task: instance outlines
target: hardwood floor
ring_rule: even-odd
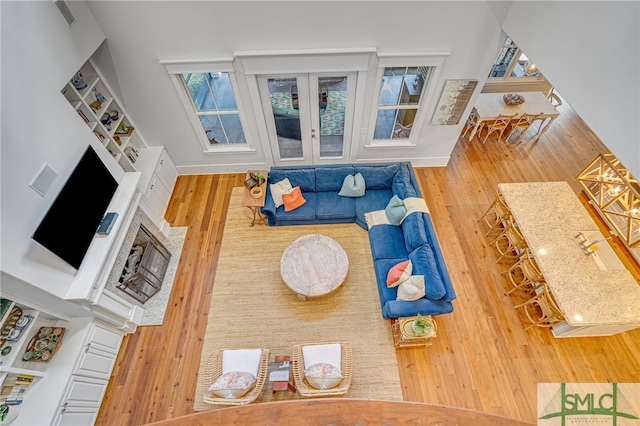
[[[609,337],[554,339],[548,329],[523,330],[524,315],[513,308],[514,300],[503,294],[508,287],[507,279],[501,273],[507,264],[496,264],[497,252],[487,243],[485,223],[476,221],[492,201],[499,182],[549,181],[566,180],[578,194],[580,186],[575,177],[598,153],[608,151],[566,103],[559,107],[561,115],[538,143],[499,144],[490,139],[483,145],[477,140],[459,140],[447,168],[415,168],[435,226],[457,295],[453,313],[437,317],[439,334],[429,348],[399,349],[397,355],[404,399],[476,410],[536,423],[537,382],[640,382],[640,329]],[[202,344],[220,247],[227,204],[233,187],[242,185],[244,174],[229,175],[180,176],[165,216],[171,225],[189,227],[164,324],[160,326],[142,327],[125,339],[96,424],[101,425],[138,425],[193,413],[193,400]]]

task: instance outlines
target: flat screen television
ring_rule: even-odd
[[[31,238],[46,248],[76,269],[79,268],[94,237],[97,229],[118,186],[117,182],[90,145],[83,155],[46,214],[33,234]]]

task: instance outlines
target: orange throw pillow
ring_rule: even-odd
[[[387,277],[387,287],[390,288],[396,287],[400,284],[406,281],[411,277],[412,273],[412,264],[411,260],[407,260],[399,263],[392,267],[389,271]]]
[[[290,193],[283,194],[282,196],[284,204],[284,208],[285,212],[291,211],[303,205],[306,201],[302,195],[301,191],[299,186],[295,186]]]

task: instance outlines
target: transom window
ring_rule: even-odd
[[[227,72],[215,72],[197,73],[180,73],[182,81],[191,100],[194,111],[201,126],[201,130],[211,148],[229,146],[239,146],[247,144],[231,79],[231,74]]]
[[[383,74],[377,106],[377,112],[374,136],[374,140],[409,140],[414,129],[414,123],[420,107],[424,91],[427,85],[431,67],[419,66],[412,67],[385,67]]]
[[[537,67],[521,50],[511,38],[507,37],[503,46],[497,56],[496,61],[491,70],[489,78],[509,79],[510,78],[537,77],[541,76],[540,72]]]

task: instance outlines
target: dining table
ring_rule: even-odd
[[[530,92],[517,92],[524,97],[524,103],[517,105],[507,105],[504,101],[503,96],[511,93],[481,93],[475,105],[478,117],[477,123],[470,135],[470,140],[474,137],[477,131],[482,125],[495,120],[501,115],[516,115],[516,118],[525,113],[530,114],[540,114],[543,119],[535,136],[535,140],[538,140],[560,114],[554,105],[549,101],[544,93],[536,91]]]
[[[498,188],[536,261],[551,293],[564,315],[564,321],[551,327],[555,337],[603,336],[616,334],[640,327],[640,286],[631,273],[619,259],[598,226],[567,182],[499,183]]]

